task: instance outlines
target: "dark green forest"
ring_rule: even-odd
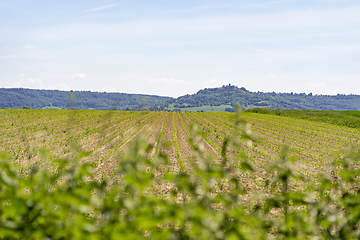
[[[189,94],[176,98],[138,94],[114,93],[82,91],[41,90],[18,88],[0,88],[0,108],[31,108],[35,109],[48,108],[55,108],[64,109],[69,107],[69,99],[72,94],[74,101],[74,108],[81,109],[87,109],[106,110],[110,109],[119,110],[160,110],[181,111],[182,108],[186,108],[206,106],[234,105],[239,104],[245,109],[257,107],[262,107],[272,109],[316,110],[360,110],[360,95],[347,95],[343,94],[333,95],[317,95],[302,93],[251,92],[243,87],[239,88],[230,84],[217,88],[207,88],[200,90],[194,94]],[[233,111],[233,108],[227,108],[226,111]]]
[[[69,107],[69,104],[74,104],[70,107],[81,109],[87,109],[106,110],[110,109],[119,110],[150,110],[149,106],[157,105],[170,99],[170,97],[163,97],[159,96],[136,94],[114,93],[83,91],[71,91],[49,90],[42,90],[18,88],[0,88],[0,108],[30,108],[34,109],[49,108],[65,109]],[[71,97],[72,95],[73,103],[69,103],[70,95]]]
[[[334,95],[317,95],[302,93],[287,93],[265,92],[251,92],[243,87],[239,88],[230,84],[217,88],[206,88],[197,92],[196,94],[182,96],[176,99],[170,99],[161,106],[162,109],[166,109],[172,107],[176,109],[205,106],[235,105],[238,103],[244,108],[263,107],[273,109],[286,109],[309,110],[360,110],[360,95],[346,95],[342,94]],[[232,111],[232,109],[228,109],[228,111]]]

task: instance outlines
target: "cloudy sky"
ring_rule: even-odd
[[[219,86],[230,83],[253,91],[300,92],[319,94],[360,94],[360,0],[255,0],[251,1],[239,0],[204,1],[200,0],[139,0],[125,1],[65,0],[61,1],[35,0],[17,1],[0,1],[0,87],[18,87],[42,89],[83,90],[152,94],[177,97],[184,94],[197,92],[201,88]]]

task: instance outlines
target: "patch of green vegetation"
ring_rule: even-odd
[[[63,108],[52,106],[46,106],[42,108],[40,109],[61,109]]]
[[[226,112],[225,109],[228,108],[232,108],[232,106],[230,105],[211,106],[209,106],[208,104],[207,106],[195,107],[181,108],[177,108],[181,111],[199,112]]]
[[[360,128],[360,111],[341,111],[319,110],[281,110],[277,109],[273,110],[266,108],[252,108],[244,111],[249,112],[257,113],[274,115],[294,118],[307,120],[311,121],[328,123],[340,126],[344,126],[354,128]]]

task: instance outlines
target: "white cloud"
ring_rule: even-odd
[[[287,78],[287,76],[285,75],[279,75],[273,74],[270,74],[266,75],[266,78]]]
[[[82,11],[83,12],[90,12],[102,10],[113,7],[118,6],[118,4],[110,4],[112,5],[108,5],[100,7],[95,8]]]
[[[30,78],[24,79],[24,74],[20,74],[16,76],[18,79],[18,81],[4,81],[0,82],[0,86],[2,87],[11,88],[25,88],[40,89],[44,89],[44,86],[41,80],[37,78]]]
[[[26,45],[22,48],[31,50],[38,49],[40,48],[33,45],[27,44],[29,45]]]
[[[78,73],[74,74],[72,77],[71,75],[71,79],[87,79],[87,78],[86,74],[82,73]]]
[[[219,81],[218,79],[212,79],[210,80],[209,80],[205,82],[206,86],[204,87],[219,87],[223,85],[226,85],[227,83]]]
[[[177,80],[173,78],[160,78],[146,77],[143,81],[143,82],[154,83],[167,83],[184,84],[190,84],[190,83],[183,80]]]
[[[40,79],[36,79],[28,78],[26,84],[25,82],[25,86],[27,86],[31,88],[44,88],[44,87],[41,80]]]
[[[267,77],[265,78],[273,78],[277,76],[274,74],[270,74],[265,76]]]
[[[0,81],[0,87],[11,88],[21,88],[40,89],[58,89],[69,90],[73,89],[73,85],[69,86],[65,85],[67,84],[62,84],[50,87],[46,86],[46,83],[45,86],[41,79],[37,78],[33,78],[29,77],[25,78],[25,74],[21,73],[21,74],[16,75],[16,79],[5,81]]]
[[[348,84],[352,86],[354,86],[354,84],[357,84],[357,86],[360,82],[360,74],[356,74],[358,75],[344,75],[334,76],[330,76],[329,79],[334,83],[345,85]]]
[[[326,85],[322,83],[307,83],[306,86],[309,87],[325,87]]]
[[[0,81],[0,87],[3,88],[9,88],[13,87],[11,83],[7,81]]]
[[[0,56],[0,60],[3,60],[14,59],[27,57],[29,55],[23,54],[13,54],[11,55],[4,55]]]
[[[46,89],[62,90],[68,91],[72,90],[76,90],[75,87],[77,85],[73,84],[69,85],[62,83],[63,84],[59,84],[48,87]]]
[[[110,86],[108,87],[104,87],[99,91],[103,92],[117,92],[117,91],[114,87]],[[98,91],[99,90],[92,90],[94,91]]]

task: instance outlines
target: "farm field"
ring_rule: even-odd
[[[96,173],[107,175],[114,171],[116,164],[116,156],[123,154],[139,135],[144,138],[154,147],[147,157],[154,159],[160,153],[166,153],[173,164],[173,171],[179,171],[185,167],[187,160],[194,157],[188,140],[194,127],[203,132],[200,140],[204,155],[219,159],[221,155],[222,143],[227,136],[241,135],[240,129],[234,125],[234,118],[232,113],[201,113],[187,112],[183,113],[163,112],[148,112],[65,110],[1,110],[1,134],[0,151],[10,153],[14,158],[16,162],[25,167],[36,164],[39,159],[39,151],[45,149],[51,154],[61,158],[66,156],[70,153],[72,143],[76,143],[82,150],[91,153],[85,158],[85,162],[94,163]],[[327,164],[335,158],[340,156],[351,144],[358,144],[360,137],[358,129],[344,127],[328,124],[277,116],[251,113],[243,113],[242,117],[245,119],[256,141],[250,145],[244,144],[237,149],[233,149],[229,154],[245,153],[253,165],[261,168],[266,161],[277,159],[281,148],[284,144],[289,145],[289,157],[295,157],[301,160],[298,171],[307,175],[315,175],[319,171],[326,170]]]
[[[111,235],[116,232],[127,233],[129,239],[144,238],[150,234],[162,238],[168,234],[182,234],[192,238],[213,239],[275,239],[282,235],[284,239],[303,239],[320,235],[322,239],[338,239],[345,234],[357,234],[360,217],[358,160],[360,155],[352,146],[358,146],[360,139],[359,129],[274,115],[245,112],[240,114],[224,113],[66,110],[7,110],[0,110],[0,158],[9,160],[16,165],[16,171],[4,163],[0,163],[1,184],[0,198],[17,206],[23,206],[24,218],[15,215],[7,203],[0,203],[0,213],[9,211],[4,215],[12,224],[0,222],[0,229],[6,229],[9,233],[1,236],[13,236],[17,230],[32,226],[34,221],[45,229],[44,219],[37,217],[44,213],[54,219],[52,228],[64,228],[58,238],[73,237],[74,228],[80,229],[81,236],[91,236],[95,239],[123,237],[125,235]],[[43,178],[33,178],[34,169],[44,169],[51,172]],[[54,159],[64,159],[65,167],[61,172],[56,165],[62,166],[61,162],[50,162]],[[72,165],[76,166],[75,158],[81,161],[80,169],[77,173]],[[62,217],[68,220],[62,226],[57,219]],[[61,207],[68,203],[71,211]],[[16,184],[11,183],[10,176],[14,177]],[[30,204],[37,203],[39,209]],[[115,218],[109,222],[109,215]]]
[[[321,122],[328,123],[340,126],[344,126],[354,128],[360,128],[360,111],[345,111],[313,110],[272,110],[265,108],[251,108],[244,111],[249,112],[267,114],[279,116],[289,117],[298,119],[302,119],[317,122]]]

